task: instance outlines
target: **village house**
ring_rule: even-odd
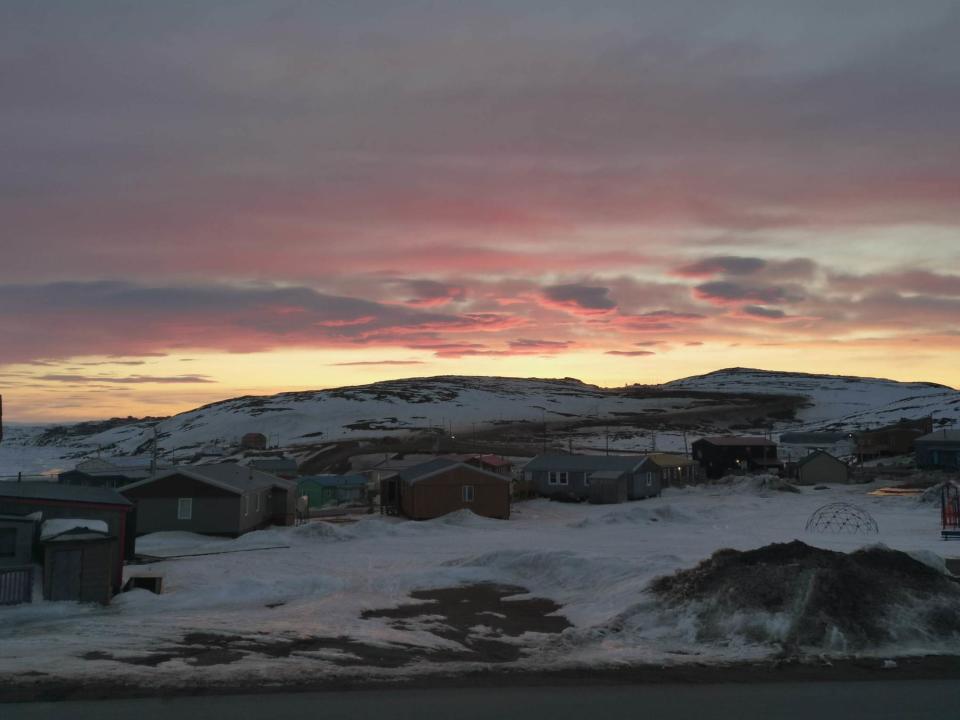
[[[658,482],[660,487],[681,486],[703,482],[703,469],[698,463],[684,456],[665,453],[652,453],[647,455],[644,462],[640,467],[640,471],[646,478],[646,474],[653,474]]]
[[[815,451],[799,460],[796,465],[796,473],[797,483],[803,485],[846,483],[850,481],[850,473],[848,465],[844,462],[825,451]]]
[[[149,461],[140,459],[130,462],[123,462],[128,458],[113,460],[109,460],[98,458],[90,458],[78,462],[74,469],[65,471],[58,474],[58,482],[69,485],[96,487],[118,488],[149,477],[151,473]]]
[[[297,484],[297,492],[298,496],[307,498],[307,508],[312,509],[343,505],[359,505],[367,502],[368,494],[368,482],[366,477],[360,474],[344,475],[333,475],[328,474],[301,477]]]
[[[645,460],[645,456],[608,456],[604,455],[544,454],[536,457],[524,466],[524,479],[532,484],[539,495],[552,498],[580,501],[598,497],[598,491],[591,493],[593,480],[601,479],[606,486],[612,482],[626,486],[626,499],[634,500],[659,495],[661,488],[659,477],[652,472],[649,478],[639,470]],[[623,493],[618,487],[599,493],[603,498],[618,497]]]
[[[294,525],[296,517],[296,483],[252,468],[231,463],[175,467],[149,478],[124,487],[119,490],[136,508],[138,534],[177,530],[206,534],[236,536],[271,524]]]
[[[482,469],[464,462],[447,458],[438,458],[405,469],[380,481],[381,512],[388,514],[402,514],[411,519],[420,520],[439,517],[458,510],[467,509],[478,515],[500,519],[508,519],[510,515],[511,491],[509,477]]]
[[[914,439],[917,466],[922,469],[933,469],[953,471],[960,471],[960,430],[941,429]]]
[[[917,439],[933,432],[932,418],[928,417],[912,420],[906,420],[887,426],[855,433],[855,453],[861,461],[884,456],[894,456],[910,454],[914,452],[914,444]]]
[[[855,451],[855,443],[853,433],[842,431],[834,432],[822,431],[820,432],[793,432],[781,434],[779,438],[779,458],[786,462],[797,461],[815,451],[825,451],[836,457],[843,457],[853,455]]]
[[[778,470],[780,465],[777,453],[777,444],[765,437],[741,436],[721,436],[703,438],[692,443],[692,457],[702,465],[708,478],[716,479],[730,473],[761,470]]]
[[[43,593],[45,599],[55,601],[71,601],[109,603],[114,591],[111,580],[111,571],[120,553],[119,539],[110,534],[105,522],[101,520],[58,518],[43,522],[39,540],[41,548],[43,569]]]

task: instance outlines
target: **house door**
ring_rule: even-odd
[[[82,550],[77,549],[56,551],[52,556],[51,584],[49,599],[54,601],[65,600],[79,600],[81,595]]]

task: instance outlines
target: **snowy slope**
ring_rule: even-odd
[[[291,445],[366,438],[443,428],[454,434],[470,432],[509,422],[555,422],[656,411],[659,400],[626,397],[573,379],[550,380],[491,377],[442,376],[382,382],[368,385],[326,390],[283,393],[271,396],[241,397],[212,404],[162,420],[156,426],[162,448],[198,449],[209,443],[233,444],[248,431],[267,434],[272,444]],[[69,447],[102,448],[107,454],[143,452],[154,435],[151,422],[116,427],[84,438],[80,443],[70,437]]]
[[[943,385],[921,382],[900,382],[886,379],[767,371],[743,368],[731,368],[666,383],[664,388],[729,393],[754,393],[805,396],[810,403],[798,412],[797,417],[803,428],[863,429],[893,423],[905,418],[910,419],[932,416],[936,425],[960,422],[960,391]]]

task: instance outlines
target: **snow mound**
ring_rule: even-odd
[[[697,643],[723,644],[732,642],[779,645],[785,649],[813,648],[840,651],[862,650],[906,643],[955,643],[960,637],[960,585],[935,568],[904,553],[877,545],[848,554],[811,547],[799,541],[773,544],[750,551],[720,550],[696,567],[654,580],[648,588],[677,626],[685,626]]]
[[[656,507],[636,506],[625,509],[613,511],[597,517],[589,517],[569,525],[573,528],[585,528],[606,525],[637,524],[644,524],[654,522],[675,522],[682,523],[693,522],[695,518],[671,505],[664,505]]]
[[[472,510],[466,509],[462,509],[447,514],[440,517],[424,521],[421,525],[425,527],[434,527],[438,526],[449,527],[487,528],[496,527],[502,527],[502,521],[477,515]]]
[[[636,578],[643,572],[635,566],[617,559],[602,557],[598,558],[586,557],[570,551],[544,551],[500,550],[467,558],[450,561],[444,564],[449,567],[478,568],[489,570],[502,581],[527,587],[536,592],[567,591],[585,591],[593,593],[600,587],[606,587]]]

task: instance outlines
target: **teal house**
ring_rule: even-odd
[[[308,497],[308,507],[315,508],[349,504],[364,504],[367,500],[367,478],[362,475],[318,475],[301,477],[298,481],[298,495]]]

